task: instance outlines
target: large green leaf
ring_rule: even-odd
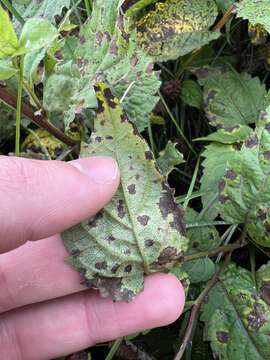
[[[0,59],[11,56],[16,52],[19,46],[18,40],[11,21],[7,12],[3,9],[1,5],[0,6],[0,55]]]
[[[80,37],[80,43],[76,51],[75,56],[77,65],[80,72],[80,78],[75,92],[71,95],[73,99],[78,99],[77,106],[81,108],[94,107],[96,102],[89,103],[88,93],[93,93],[93,85],[98,81],[103,81],[109,84],[112,89],[114,95],[119,98],[131,121],[135,123],[140,131],[144,129],[148,123],[148,117],[158,100],[156,94],[159,88],[160,83],[157,77],[157,73],[153,70],[152,59],[137,48],[135,30],[128,32],[124,16],[119,14],[119,0],[110,0],[106,2],[100,0],[96,0],[94,6],[91,19],[81,28]],[[62,86],[59,87],[57,76],[52,75],[50,83],[50,87],[54,87],[55,96],[61,96]]]
[[[270,324],[270,310],[268,305],[264,300],[261,294],[261,287],[256,292],[256,285],[253,281],[252,276],[250,272],[231,263],[221,276],[218,283],[210,292],[207,298],[207,302],[203,303],[201,319],[205,322],[205,339],[211,342],[211,346],[215,357],[225,360],[245,360],[249,359],[256,360],[270,359],[270,344],[269,340]],[[259,278],[263,283],[263,276]]]
[[[97,90],[99,105],[94,131],[91,137],[91,142],[82,149],[82,156],[101,155],[111,156],[117,160],[121,174],[121,186],[109,205],[93,218],[87,220],[67,231],[63,234],[65,245],[71,255],[68,261],[83,274],[86,286],[99,288],[102,296],[112,296],[114,300],[130,300],[143,289],[143,278],[145,274],[168,269],[176,263],[180,262],[187,245],[187,240],[183,235],[183,215],[180,208],[174,202],[172,190],[166,185],[164,178],[157,170],[153,156],[147,144],[136,131],[123,112],[117,100],[106,86],[100,84]]]
[[[270,18],[269,14],[270,10],[270,4],[269,0],[242,0],[238,3],[236,3],[237,15],[239,17],[249,20],[249,21],[252,25],[256,25],[258,24],[263,25],[264,29],[270,32]]]
[[[235,153],[233,157],[228,160],[225,174],[219,184],[219,211],[224,220],[237,224],[240,223],[245,223],[249,236],[256,242],[264,246],[270,246],[270,148],[270,107],[267,112],[263,112],[255,130],[245,141],[240,151]]]
[[[217,32],[212,32],[208,30],[215,20],[217,16],[217,7],[215,1],[209,0],[168,0],[164,3],[159,2],[155,4],[155,8],[138,21],[137,26],[139,43],[145,51],[157,61],[165,61],[175,59],[203,46],[213,40],[218,38],[220,34]]]
[[[257,119],[261,110],[265,110],[270,103],[270,95],[266,90],[265,85],[260,82],[259,78],[252,78],[248,73],[237,73],[236,70],[231,70],[219,68],[207,67],[196,71],[200,82],[204,87],[204,98],[206,115],[209,120],[211,125],[219,127],[233,127],[240,124],[246,125],[250,123],[254,123]]]

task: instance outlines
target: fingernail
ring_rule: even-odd
[[[119,169],[116,161],[109,157],[93,157],[89,158],[84,158],[68,162],[73,166],[76,167],[80,172],[86,175],[95,183],[103,185],[113,183],[118,178],[119,174]]]

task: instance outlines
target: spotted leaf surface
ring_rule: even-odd
[[[206,115],[212,126],[229,128],[240,124],[245,125],[255,122],[257,119],[261,110],[265,110],[270,104],[270,95],[266,90],[265,85],[260,82],[259,78],[252,78],[248,73],[238,73],[234,70],[219,68],[207,67],[195,72],[198,76],[200,84],[204,86],[204,107]]]
[[[155,8],[138,21],[137,26],[139,44],[157,61],[167,61],[184,55],[202,46],[219,37],[220,33],[208,31],[214,22],[217,16],[217,7],[215,1],[209,0],[168,0],[163,3],[159,2],[155,4]]]
[[[245,223],[249,236],[256,242],[264,246],[270,246],[270,193],[269,195],[270,183],[270,119],[269,112],[263,112],[256,128],[245,140],[240,151],[235,153],[233,157],[228,160],[225,173],[222,179],[219,183],[219,210],[223,219],[232,223]]]
[[[82,156],[100,155],[111,156],[118,162],[121,174],[121,186],[109,205],[94,217],[89,219],[67,231],[63,234],[65,245],[71,255],[67,260],[81,272],[86,286],[98,288],[102,296],[110,296],[115,300],[130,300],[143,289],[143,279],[145,274],[168,269],[176,263],[180,262],[188,242],[184,236],[183,213],[174,201],[172,191],[166,184],[163,177],[156,168],[153,156],[147,144],[140,136],[134,127],[128,120],[119,103],[106,86],[100,84],[97,89],[97,95],[99,103],[98,113],[95,123],[95,130],[92,135],[90,144],[84,146],[82,150]]]
[[[215,358],[227,360],[244,360],[248,359],[257,360],[270,359],[270,344],[269,340],[270,322],[270,311],[268,303],[264,300],[262,293],[262,288],[260,283],[257,291],[250,272],[245,269],[238,267],[234,264],[230,264],[220,278],[218,283],[210,292],[207,298],[207,302],[203,303],[201,320],[205,322],[205,339],[210,341]],[[264,276],[260,275],[260,280],[264,282]]]
[[[237,15],[239,17],[249,20],[249,22],[253,25],[261,24],[269,33],[270,31],[270,18],[269,14],[270,10],[270,4],[269,0],[243,0],[238,3],[236,3]]]

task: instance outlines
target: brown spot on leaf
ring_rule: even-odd
[[[219,181],[218,185],[218,189],[220,193],[224,191],[223,190],[225,189],[225,186],[226,184],[224,179],[223,179]]]
[[[129,194],[136,194],[136,188],[135,184],[132,184],[127,187]]]
[[[116,264],[111,268],[111,272],[114,274],[117,272],[120,266],[119,264]]]
[[[98,135],[95,139],[95,142],[99,142],[99,144],[102,140],[103,139],[99,136]]]
[[[263,154],[265,160],[270,160],[270,151],[265,151]]]
[[[121,219],[122,218],[124,217],[126,213],[125,212],[124,204],[123,200],[119,200],[118,202],[117,209],[118,215]]]
[[[125,113],[121,113],[120,118],[121,118],[121,122],[128,122],[128,119],[126,114]]]
[[[268,282],[264,282],[266,283],[263,283],[260,289],[260,295],[263,300],[264,300],[267,305],[270,305],[270,283]]]
[[[228,332],[222,331],[218,331],[216,332],[217,340],[222,343],[227,343],[229,339],[229,335]]]
[[[224,178],[227,178],[231,180],[235,180],[237,178],[237,174],[232,170],[227,170],[224,176],[226,177]]]
[[[152,239],[146,239],[145,241],[145,245],[146,247],[150,247],[153,246],[154,242]]]
[[[103,214],[102,211],[98,212],[94,217],[90,218],[90,219],[88,223],[89,226],[94,227],[97,225],[98,221],[102,219],[103,218]]]
[[[81,253],[82,252],[78,249],[75,249],[71,251],[70,254],[71,255],[75,257],[78,257]]]
[[[150,218],[148,215],[141,215],[143,216],[139,216],[138,215],[137,220],[142,226],[146,226],[147,225]]]
[[[103,39],[103,33],[99,31],[96,33],[95,39],[96,37],[96,43],[99,45],[101,45],[101,43]]]
[[[222,205],[223,204],[227,201],[229,200],[228,196],[222,195],[223,194],[219,195],[219,201]]]
[[[103,113],[105,109],[104,108],[104,104],[102,100],[98,98],[97,99],[97,104],[98,102],[97,111],[96,109],[97,114]]]
[[[132,269],[132,265],[130,264],[128,265],[124,268],[124,270],[125,272],[130,273]]]
[[[231,133],[235,130],[239,128],[239,125],[234,125],[236,126],[228,127],[224,127],[224,131]]]
[[[109,135],[105,137],[107,138],[105,139],[109,140],[113,140],[113,136]]]
[[[79,42],[80,44],[84,44],[86,41],[85,37],[83,36],[79,36]]]
[[[153,160],[153,155],[151,151],[147,151],[146,150],[145,155],[146,160]]]
[[[115,239],[115,237],[111,235],[110,234],[107,238],[107,241],[110,242],[114,241]]]
[[[107,262],[105,261],[101,261],[103,262],[99,262],[95,263],[95,268],[99,270],[105,270],[107,267]]]
[[[119,54],[118,53],[118,49],[119,51],[116,40],[115,38],[111,41],[109,50],[110,54],[115,55]]]
[[[105,88],[107,89],[104,89],[104,94],[106,99],[108,103],[111,108],[116,108],[116,104],[117,105],[115,101],[115,98],[112,93],[110,89],[109,88]]]
[[[251,148],[257,146],[259,142],[257,135],[255,133],[251,135],[245,140],[245,145],[247,148]]]
[[[241,150],[243,143],[244,142],[236,142],[238,143],[234,143],[232,146],[234,150],[239,151]]]
[[[171,246],[169,246],[164,249],[163,249],[158,258],[158,262],[160,265],[165,264],[169,262],[178,260],[182,259],[183,255],[182,252],[178,252],[178,251],[175,247]]]
[[[258,218],[262,221],[266,220],[267,216],[267,209],[259,209],[257,213]]]
[[[264,309],[263,305],[259,303],[255,303],[253,309],[248,316],[248,326],[252,329],[256,331],[258,331],[267,321],[264,314]]]

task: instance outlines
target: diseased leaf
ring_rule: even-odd
[[[130,300],[143,289],[143,278],[145,274],[168,269],[183,259],[183,253],[187,246],[187,239],[183,236],[184,230],[182,210],[174,202],[172,190],[167,186],[164,179],[156,169],[152,154],[147,144],[138,134],[123,112],[117,99],[113,97],[108,88],[100,83],[96,91],[99,102],[98,112],[90,144],[84,146],[82,150],[82,156],[100,155],[111,156],[117,160],[121,174],[121,186],[109,205],[94,217],[87,220],[67,231],[63,234],[65,245],[71,255],[67,260],[83,275],[85,286],[98,288],[102,296],[111,296],[115,300]]]
[[[267,112],[263,112],[256,128],[245,141],[240,151],[235,153],[233,157],[228,160],[225,174],[219,184],[219,210],[221,215],[224,220],[235,224],[241,223],[245,223],[246,228],[249,235],[254,241],[263,246],[270,247],[270,196],[269,192],[270,186],[270,168],[269,164],[270,158],[270,107]]]
[[[164,174],[166,178],[172,170],[176,167],[175,166],[185,162],[183,158],[183,156],[176,148],[177,143],[171,143],[173,142],[169,141],[166,146],[166,148],[162,151],[161,151],[157,160],[157,164],[162,174]]]
[[[235,4],[237,11],[237,17],[241,17],[241,18],[249,20],[249,22],[253,25],[259,24],[264,26],[265,29],[269,32],[270,32],[270,19],[269,15],[270,9],[270,4],[269,0],[241,0],[240,2]]]
[[[217,9],[215,1],[209,0],[168,0],[163,3],[159,2],[155,4],[155,8],[138,21],[137,25],[138,37],[138,41],[142,48],[156,61],[165,61],[175,59],[203,46],[213,40],[217,39],[221,33],[208,31],[214,22],[217,16]]]
[[[148,117],[158,101],[156,94],[160,86],[157,74],[153,69],[152,59],[136,47],[136,31],[128,30],[125,17],[119,14],[119,0],[110,0],[106,3],[102,0],[96,0],[94,6],[91,19],[81,28],[80,37],[80,43],[75,53],[76,61],[80,73],[80,77],[76,89],[71,95],[73,99],[79,99],[75,107],[84,109],[95,104],[90,104],[87,97],[89,93],[93,94],[93,85],[98,81],[103,81],[109,84],[112,89],[114,95],[119,98],[131,121],[135,123],[140,132],[148,125]],[[58,86],[58,81],[51,80],[51,85],[54,81],[54,92],[56,96],[61,94],[62,88]],[[72,113],[72,106],[65,110]],[[73,81],[72,77],[69,81]]]
[[[237,125],[237,126],[230,128],[224,129],[222,128],[206,137],[196,139],[196,141],[213,141],[218,142],[224,144],[233,144],[238,142],[243,141],[251,134],[252,130],[249,126],[243,125]]]
[[[205,322],[205,337],[210,343],[215,357],[226,360],[244,360],[249,359],[256,360],[269,359],[270,355],[270,344],[269,340],[270,322],[270,310],[268,305],[257,291],[250,272],[231,263],[221,275],[217,284],[208,294],[207,301],[203,304],[201,320]]]
[[[196,74],[198,75],[199,81],[204,87],[204,105],[206,115],[212,126],[229,128],[241,124],[246,125],[255,122],[257,119],[261,110],[265,110],[270,104],[270,95],[266,90],[265,85],[260,82],[259,78],[252,78],[248,73],[238,73],[234,70],[226,70],[219,68],[207,67],[197,71]]]
[[[7,12],[3,9],[1,5],[0,6],[0,55],[0,59],[2,59],[13,55],[17,50],[19,46],[18,40],[11,21]]]

